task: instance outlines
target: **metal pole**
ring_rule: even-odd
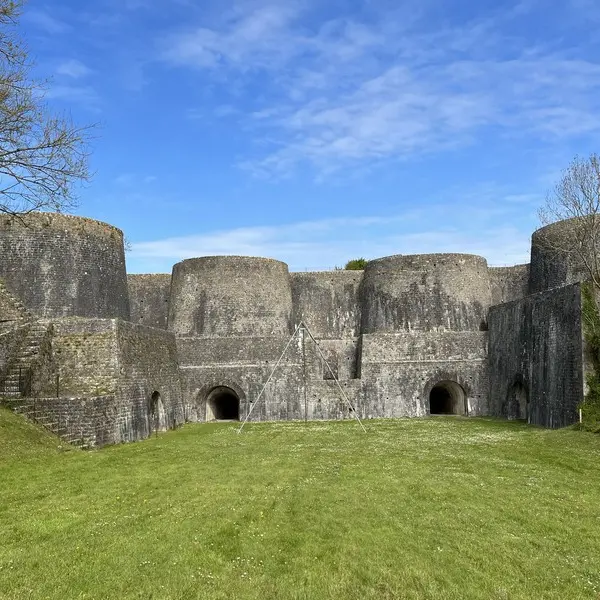
[[[326,365],[331,375],[335,381],[344,399],[347,403],[351,410],[354,414],[356,419],[365,433],[367,433],[365,428],[355,409],[341,386],[337,378],[326,359],[317,341],[312,334],[310,330],[306,326],[306,330],[310,337],[315,344],[323,361]]]
[[[239,434],[248,420],[254,408],[258,403],[262,396],[267,386],[271,380],[275,372],[292,342],[298,333],[300,326],[299,324],[295,330],[270,374],[268,378],[260,392],[256,400],[252,405],[240,427],[237,432]]]

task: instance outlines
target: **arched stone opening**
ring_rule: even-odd
[[[467,412],[466,394],[463,388],[457,382],[447,380],[441,381],[432,387],[429,396],[429,412],[433,415],[465,415]]]
[[[223,386],[215,388],[209,392],[206,401],[206,421],[217,420],[240,421],[240,399],[238,395],[233,389]]]
[[[166,431],[167,429],[166,414],[160,393],[158,391],[154,391],[151,396],[149,404],[149,409],[150,431]]]
[[[518,380],[509,388],[506,409],[506,418],[510,420],[529,420],[529,397],[528,390],[524,383],[520,380]]]

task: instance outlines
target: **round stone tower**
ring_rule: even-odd
[[[289,335],[291,331],[292,297],[288,268],[285,263],[271,259],[233,256],[215,256],[185,260],[175,265],[173,270],[168,327],[179,336],[252,336]]]
[[[581,229],[584,225],[583,218],[575,218],[557,222],[541,228],[534,232],[532,236],[529,290],[531,294],[580,281],[587,278],[586,271],[582,258],[574,249],[577,241],[582,235]]]
[[[478,256],[465,254],[427,254],[423,255],[397,255],[369,261],[365,269],[362,292],[362,333],[386,333],[416,330],[435,330],[476,331],[486,328],[487,311],[491,303],[490,283],[486,259]]]
[[[49,318],[73,316],[96,318],[116,318],[129,319],[130,315],[124,252],[123,235],[119,229],[105,223],[85,218],[52,213],[31,213],[23,216],[0,215],[0,274],[10,291],[19,298],[30,311],[37,316]]]

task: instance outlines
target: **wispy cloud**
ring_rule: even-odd
[[[512,25],[533,9],[534,3],[523,1],[481,19],[473,18],[460,24],[431,27],[425,7],[410,14],[395,11],[374,10],[362,21],[349,14],[308,26],[305,17],[316,6],[310,2],[245,2],[239,3],[217,23],[179,32],[164,39],[163,58],[172,64],[194,68],[224,87],[232,80],[251,89],[261,82],[261,93],[255,101],[233,106],[244,114],[264,149],[241,163],[244,168],[267,177],[288,173],[304,162],[325,173],[359,162],[363,165],[384,160],[397,160],[427,152],[436,152],[471,143],[476,136],[492,129],[505,136],[533,135],[541,139],[557,140],[600,132],[600,65],[566,52],[535,45],[513,33]]]
[[[142,175],[135,173],[123,173],[114,178],[114,183],[119,186],[129,188],[136,188],[141,185],[148,185],[153,183],[157,181],[157,177],[153,175]]]
[[[84,64],[80,61],[75,59],[69,59],[59,64],[55,72],[59,75],[63,75],[74,79],[78,79],[86,76],[90,74],[91,70]]]
[[[71,103],[75,102],[82,105],[87,109],[94,112],[99,111],[100,98],[97,92],[92,86],[86,85],[53,85],[45,92],[45,96],[49,99],[65,101]]]
[[[204,68],[215,68],[219,66],[240,66],[244,64],[250,69],[259,67],[272,68],[274,58],[280,66],[296,53],[295,44],[291,44],[284,37],[300,11],[297,2],[290,1],[284,4],[268,3],[257,7],[254,2],[249,10],[244,10],[243,5],[238,5],[237,9],[226,13],[228,17],[220,30],[203,27],[170,36],[165,41],[164,57],[172,62]]]
[[[137,266],[137,270],[168,271],[173,264],[186,258],[211,255],[242,255],[272,257],[286,262],[292,270],[327,270],[360,256],[370,259],[395,254],[412,254],[446,252],[472,253],[486,257],[491,264],[503,265],[529,262],[529,231],[524,232],[515,226],[498,225],[509,220],[504,217],[514,208],[508,203],[484,203],[481,207],[466,211],[448,204],[438,204],[422,210],[418,208],[395,215],[317,220],[262,227],[243,227],[188,236],[134,243],[130,257]],[[535,198],[531,196],[527,201],[532,204]],[[516,211],[522,211],[522,206],[517,206]]]
[[[64,21],[59,19],[52,15],[47,11],[40,9],[27,9],[22,17],[26,24],[30,24],[47,34],[53,34],[53,35],[65,33],[71,29],[70,25]]]
[[[260,174],[286,171],[301,161],[308,161],[323,170],[333,170],[352,161],[375,161],[387,158],[401,158],[427,152],[434,152],[469,143],[479,129],[494,127],[503,130],[505,135],[518,136],[526,132],[542,137],[563,137],[600,131],[600,114],[597,110],[595,99],[600,91],[600,66],[586,62],[554,59],[522,60],[505,62],[459,62],[447,65],[408,69],[397,65],[376,77],[365,81],[354,91],[336,98],[318,98],[299,107],[291,105],[283,106],[275,120],[271,119],[267,126],[288,132],[288,142],[262,160],[245,162],[245,166]]]

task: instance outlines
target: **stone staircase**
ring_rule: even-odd
[[[69,443],[83,448],[87,447],[82,441],[81,436],[75,435],[46,411],[38,405],[35,398],[27,397],[27,385],[34,366],[34,361],[38,358],[43,341],[48,332],[49,324],[35,321],[30,324],[29,330],[18,351],[16,357],[12,360],[7,374],[0,383],[0,397],[2,397],[2,404],[13,411],[40,425]]]
[[[3,403],[6,407],[11,409],[15,413],[21,415],[31,421],[40,425],[69,444],[84,449],[90,449],[92,446],[85,442],[82,436],[74,433],[64,424],[59,423],[55,417],[49,415],[37,406],[36,398],[9,398],[5,397]]]
[[[48,329],[48,324],[40,322],[33,322],[19,350],[15,359],[11,361],[9,369],[0,386],[0,393],[6,398],[21,398],[27,391],[27,383],[32,371],[32,364],[39,354],[41,345]]]
[[[32,316],[20,300],[15,297],[7,288],[3,280],[0,278],[0,333],[26,323],[33,320]]]
[[[40,353],[41,347],[48,332],[49,324],[36,320],[26,308],[7,288],[3,281],[0,277],[0,334],[5,333],[18,327],[29,326],[27,333],[20,345],[15,357],[10,361],[8,370],[5,376],[0,379],[0,403],[15,412],[40,425],[69,443],[84,448],[88,446],[82,442],[82,437],[75,435],[63,424],[58,423],[56,418],[38,405],[35,398],[27,397],[30,379],[33,372],[34,364]]]

